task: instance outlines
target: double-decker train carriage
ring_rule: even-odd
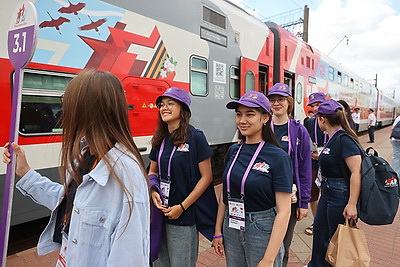
[[[360,107],[362,111],[362,129],[366,129],[367,109],[372,107],[378,110],[378,119],[382,124],[391,123],[395,114],[394,103],[387,104],[390,100],[363,79],[272,22],[265,23],[248,14],[244,10],[225,0],[160,1],[84,0],[35,0],[39,25],[38,45],[32,61],[25,70],[23,84],[19,134],[19,142],[27,154],[31,166],[46,175],[57,180],[61,137],[61,98],[69,80],[85,67],[113,72],[120,78],[126,92],[132,134],[145,160],[150,151],[150,143],[157,121],[157,110],[154,100],[168,87],[177,86],[190,92],[192,99],[192,124],[204,131],[214,152],[213,169],[216,173],[221,170],[227,146],[236,140],[236,127],[233,114],[225,108],[225,104],[232,99],[238,99],[245,91],[256,90],[267,93],[268,88],[277,82],[286,82],[292,89],[295,102],[294,118],[302,120],[307,112],[308,94],[321,90],[336,99],[344,99],[352,106]],[[13,69],[8,58],[6,42],[1,42],[0,47],[0,112],[1,116],[0,143],[4,144],[8,140],[11,109],[11,91],[13,79]],[[49,215],[48,211],[16,193],[14,199],[11,225],[15,225]],[[4,14],[12,14],[16,4],[12,1],[7,1],[3,4]],[[8,25],[10,16],[1,16],[0,25]],[[0,179],[4,178],[5,168],[1,167]],[[3,26],[1,33],[6,37],[6,30]],[[22,5],[19,11],[25,12]]]

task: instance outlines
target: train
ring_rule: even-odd
[[[254,90],[267,94],[269,86],[282,81],[290,86],[295,102],[293,117],[302,121],[308,110],[308,95],[321,90],[332,98],[346,100],[351,107],[361,108],[361,130],[367,130],[366,122],[369,108],[376,109],[379,125],[391,124],[397,112],[395,102],[365,80],[273,22],[261,21],[227,0],[196,0],[186,1],[172,0],[165,2],[154,0],[141,1],[105,0],[34,0],[39,24],[37,48],[31,62],[24,71],[18,142],[25,151],[31,167],[54,180],[60,179],[58,171],[62,131],[59,123],[62,105],[61,99],[68,82],[82,70],[88,68],[113,72],[120,80],[125,90],[132,135],[143,157],[147,162],[151,147],[150,142],[156,126],[158,111],[154,100],[169,87],[175,86],[190,92],[192,100],[191,108],[192,112],[191,124],[203,130],[214,153],[212,160],[213,171],[217,173],[222,170],[226,148],[237,140],[238,135],[233,112],[225,108],[226,103],[241,96],[247,91]],[[6,42],[0,43],[0,117],[0,145],[8,141],[11,110],[11,96],[14,71],[8,56]],[[15,192],[11,222],[12,226],[49,216],[49,211]],[[11,14],[18,7],[14,1],[6,1],[3,5],[4,14]],[[10,16],[0,16],[0,25],[10,25]],[[5,166],[0,168],[0,180],[4,182]],[[4,38],[7,30],[3,27],[0,32]],[[0,193],[3,194],[3,184]]]

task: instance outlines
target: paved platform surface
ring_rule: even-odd
[[[386,226],[370,226],[359,222],[358,226],[366,231],[365,232],[371,256],[371,262],[370,267],[400,267],[400,211],[393,224]],[[297,223],[291,248],[289,262],[289,267],[303,267],[310,260],[311,251],[312,237],[305,234],[304,229],[312,223],[312,216],[310,216]],[[52,253],[48,255],[42,256],[37,256],[36,247],[28,250],[12,255],[7,258],[7,267],[47,267],[54,266],[57,258],[58,251]],[[360,141],[364,148],[366,148],[371,145],[379,152],[379,155],[391,162],[392,154],[392,148],[389,140],[390,126],[375,132],[375,144],[368,144],[368,135],[361,136]],[[210,242],[204,238],[200,238],[199,256],[198,258],[197,267],[220,267],[225,266],[225,259],[216,255],[210,245]],[[215,187],[218,192],[222,189],[220,185]]]

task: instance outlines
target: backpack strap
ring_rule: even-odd
[[[340,165],[341,171],[346,182],[348,187],[350,188],[350,176],[351,174],[347,171],[346,167],[345,163],[346,164],[345,160],[342,158],[341,157],[341,136],[347,135],[348,136],[355,142],[361,154],[362,160],[364,157],[366,152],[364,150],[360,145],[360,144],[353,139],[347,132],[344,132],[339,135],[336,142],[338,143],[337,148],[338,146],[338,151],[337,149],[338,154],[336,155],[339,161]],[[368,149],[369,152],[369,149],[373,149],[374,148],[370,147]],[[377,153],[375,150],[373,151],[376,153]]]

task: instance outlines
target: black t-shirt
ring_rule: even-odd
[[[189,141],[183,144],[178,147],[173,155],[171,162],[171,180],[168,204],[170,206],[179,205],[192,191],[195,185],[191,184],[191,173],[190,168],[196,168],[192,164],[190,153],[190,151],[194,151],[197,153],[196,158],[198,162],[193,164],[197,164],[212,156],[212,151],[202,131],[192,128],[191,133],[189,138],[194,137],[196,142],[190,142],[196,144],[195,150],[189,147]],[[166,223],[177,225],[195,225],[195,211],[193,205],[186,209],[177,220],[171,220],[166,217],[164,219]],[[170,137],[168,133],[165,139],[165,144],[163,152],[161,156],[161,178],[166,179],[167,177],[168,163],[173,147]],[[158,162],[159,149],[152,149],[149,156],[152,161]]]
[[[340,158],[344,159],[351,156],[358,155],[362,155],[356,143],[350,136],[346,135],[342,135],[340,141],[341,147],[339,150],[338,136],[346,131],[340,130],[334,134],[332,138],[328,141],[327,145],[322,152],[319,157],[319,165],[321,169],[321,173],[323,177],[332,178],[344,178],[338,155],[340,150]],[[346,164],[343,165],[347,168],[346,171],[349,172]]]
[[[245,208],[245,212],[254,212],[267,210],[276,206],[275,192],[292,192],[293,176],[292,165],[291,160],[288,154],[280,148],[269,143],[265,143],[255,161],[246,181],[244,190],[245,194],[244,198]],[[241,182],[248,165],[256,150],[259,144],[247,144],[234,144],[229,148],[226,161],[227,161],[223,176],[223,200],[226,205],[228,204],[226,177],[229,168],[238,150],[240,145],[243,145],[239,155],[232,169],[230,177],[230,185],[231,198],[240,198]]]
[[[274,123],[274,132],[277,140],[281,147],[287,152],[288,152],[289,144],[288,127],[288,123],[286,123],[282,125],[275,125]]]

